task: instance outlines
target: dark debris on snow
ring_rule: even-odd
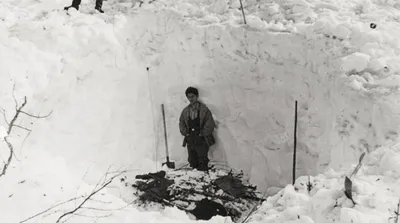
[[[208,173],[184,169],[182,170],[174,170],[162,171],[140,175],[137,175],[133,181],[128,183],[125,179],[120,179],[124,184],[133,188],[135,194],[138,198],[135,202],[136,206],[145,207],[157,204],[161,207],[176,207],[193,215],[200,220],[208,220],[217,215],[224,216],[229,216],[236,222],[256,205],[264,200],[256,190],[256,187],[251,185],[245,185],[242,181],[243,174],[236,174],[220,170],[211,169]]]

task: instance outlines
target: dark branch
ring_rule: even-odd
[[[24,97],[24,101],[22,105],[18,108],[16,109],[16,113],[10,123],[9,126],[7,133],[9,135],[11,132],[13,128],[14,124],[18,117],[21,112],[21,111],[23,108],[27,103],[26,97]]]
[[[32,130],[25,127],[23,127],[19,125],[14,125],[14,127],[16,127],[20,128],[29,132],[33,131]]]
[[[44,118],[45,118],[49,117],[52,113],[54,111],[52,111],[48,114],[44,116],[34,115],[28,113],[24,111],[19,111],[22,113],[28,116],[39,119]]]
[[[119,208],[107,209],[98,208],[88,207],[82,207],[82,209],[94,210],[99,211],[116,211],[121,210],[125,208],[134,203],[134,202],[135,201],[131,202]]]
[[[99,188],[96,190],[95,190],[88,196],[74,209],[68,212],[67,212],[60,216],[56,222],[57,223],[58,223],[65,217],[69,215],[72,215],[76,213],[76,211],[77,211],[82,208],[84,204],[88,201],[95,195],[100,191],[110,184],[115,178],[126,172],[127,171],[123,171],[116,175],[115,175],[112,177],[105,183]],[[107,173],[106,174],[107,176]]]
[[[7,137],[4,137],[4,139],[10,151],[10,153],[6,163],[4,163],[4,165],[1,174],[0,172],[0,177],[6,174],[6,172],[11,162],[13,154],[14,153],[13,150],[12,144],[8,141]]]
[[[3,117],[7,125],[9,125],[8,119],[7,119],[5,110],[2,108],[0,108],[0,111],[3,115]]]
[[[99,216],[92,216],[76,213],[72,214],[74,215],[83,217],[92,218],[104,218],[112,216],[112,214],[110,214]]]
[[[21,113],[22,113],[34,118],[44,118],[48,117],[51,113],[51,112],[46,116],[35,116],[28,113],[22,110],[26,105],[27,103],[27,99],[25,95],[24,100],[21,106],[18,106],[18,104],[14,94],[15,90],[15,85],[14,83],[13,90],[13,96],[16,106],[16,112],[9,124],[7,121],[4,108],[2,112],[6,122],[8,125],[7,134],[4,138],[9,149],[9,156],[7,160],[8,161],[4,163],[0,177],[6,174],[6,172],[12,160],[12,157],[15,156],[13,145],[7,140],[7,136],[11,134],[11,133],[15,126],[15,128],[19,128],[28,131],[29,133],[32,131],[31,130],[27,128],[20,125],[16,124],[16,122],[20,114]],[[25,137],[24,141],[25,141],[27,137]]]
[[[17,101],[14,92],[15,94],[15,82],[13,85],[13,90],[12,94],[15,104],[15,109],[18,110],[18,102]]]
[[[19,222],[20,223],[22,223],[32,219],[49,211],[61,205],[65,204],[69,202],[74,201],[78,199],[85,197],[83,196],[79,196],[81,197],[76,197],[60,203],[53,206],[47,209],[32,216],[26,219]]]
[[[113,202],[108,202],[94,199],[88,199],[91,201],[105,204],[110,204]]]

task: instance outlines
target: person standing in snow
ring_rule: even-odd
[[[180,132],[184,137],[183,147],[187,146],[188,154],[188,160],[191,167],[197,169],[201,171],[208,171],[208,161],[209,163],[208,155],[209,147],[215,144],[215,139],[212,134],[215,127],[215,123],[211,112],[206,105],[198,101],[199,94],[197,89],[193,87],[188,87],[185,92],[186,96],[189,100],[190,104],[184,108],[180,116],[179,123]]]
[[[68,6],[64,7],[64,10],[68,10],[72,7],[76,9],[77,10],[79,10],[79,6],[81,2],[81,0],[73,0],[71,6]],[[104,13],[104,11],[102,9],[103,0],[96,0],[95,5],[95,10],[99,11],[100,13]]]

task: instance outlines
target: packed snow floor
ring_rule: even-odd
[[[269,192],[285,187],[276,195],[271,197],[250,220],[258,222],[364,222],[386,222],[393,215],[399,195],[399,149],[397,144],[400,120],[399,93],[399,1],[262,1],[243,1],[248,25],[244,25],[238,1],[223,0],[213,1],[158,0],[153,2],[119,1],[109,0],[104,2],[105,14],[92,14],[94,2],[84,2],[80,12],[72,10],[67,14],[61,10],[71,2],[66,0],[1,0],[0,5],[0,157],[2,165],[12,159],[3,176],[0,172],[0,222],[55,222],[61,217],[60,222],[172,222],[192,222],[187,215],[175,208],[168,208],[159,212],[138,210],[124,200],[129,192],[111,177],[124,171],[132,177],[140,173],[158,171],[164,158],[160,104],[166,104],[168,134],[172,158],[180,165],[186,164],[186,156],[176,124],[181,110],[187,103],[183,92],[188,85],[200,87],[200,97],[210,108],[218,122],[217,145],[211,149],[210,156],[213,161],[244,172],[248,181]],[[293,112],[295,100],[299,101],[298,176],[311,176],[314,186],[310,194],[302,188],[307,178],[300,178],[294,187],[285,185],[290,183],[293,140]],[[364,165],[353,180],[355,207],[343,195],[343,175],[351,172],[361,152],[369,152]],[[230,222],[223,217],[214,217],[210,222]],[[105,185],[104,189],[87,199],[89,195]]]

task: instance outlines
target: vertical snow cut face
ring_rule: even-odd
[[[201,100],[209,106],[217,121],[217,145],[212,147],[210,153],[212,163],[228,165],[247,174],[251,182],[259,185],[262,190],[272,186],[282,186],[291,182],[293,148],[294,108],[295,100],[299,102],[298,115],[298,136],[297,175],[315,174],[329,167],[340,168],[356,161],[360,153],[373,151],[378,147],[396,139],[399,118],[396,114],[397,92],[396,88],[378,83],[373,87],[364,79],[367,74],[362,72],[371,64],[365,53],[349,54],[343,41],[328,35],[316,34],[313,37],[285,32],[265,32],[250,28],[246,29],[214,25],[200,27],[182,24],[176,14],[172,13],[167,16],[138,15],[131,19],[133,24],[149,23],[146,27],[136,27],[129,36],[133,42],[140,42],[135,48],[137,61],[146,61],[150,69],[149,78],[157,115],[157,106],[162,103],[166,103],[170,147],[172,151],[172,158],[182,164],[186,162],[186,151],[181,146],[181,137],[178,128],[178,119],[181,111],[187,103],[184,93],[186,86],[199,87]],[[157,120],[158,139],[162,140],[162,127]],[[162,151],[164,145],[160,143],[158,151]]]

